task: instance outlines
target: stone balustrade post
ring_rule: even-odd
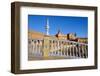
[[[44,58],[49,56],[49,43],[50,45],[49,40],[49,36],[45,35],[43,43],[43,56]]]

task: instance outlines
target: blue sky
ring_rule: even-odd
[[[64,34],[72,33],[76,33],[78,37],[88,37],[88,17],[81,17],[67,16],[58,16],[44,15],[28,15],[28,29],[34,30],[40,32],[45,33],[46,32],[45,29],[46,23],[48,18],[49,22],[49,27],[50,25],[49,33],[50,35],[54,35],[57,34],[57,33],[60,28],[61,33]]]

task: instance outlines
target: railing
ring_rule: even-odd
[[[75,41],[61,40],[50,40],[50,51],[49,56],[58,56],[70,58],[86,58],[88,55],[88,48],[87,44],[83,43],[73,42]]]
[[[28,48],[29,52],[29,55],[38,56],[36,57],[40,56],[43,56],[43,40],[39,39],[31,39],[33,40],[29,40]]]
[[[54,57],[58,57],[71,58],[87,58],[88,56],[88,45],[84,43],[75,42],[75,41],[64,40],[60,40],[54,39],[56,40],[51,39],[51,41],[49,38],[49,44],[46,45],[49,46],[48,50],[46,51],[50,51],[48,53],[48,57],[52,57],[50,56]],[[43,50],[45,48],[44,44],[44,40],[42,39],[29,39],[28,49],[29,51],[29,55],[36,57],[43,57],[44,56],[44,52],[47,52]]]

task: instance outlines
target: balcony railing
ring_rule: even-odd
[[[51,57],[57,57],[72,58],[87,58],[88,56],[88,45],[85,43],[81,43],[73,41],[65,40],[50,39],[48,39],[49,43],[47,43],[46,47],[44,44],[44,39],[29,39],[28,42],[28,51],[29,55],[36,57],[43,57],[45,52],[48,52],[45,54],[49,54],[46,56]],[[44,50],[44,48],[47,48],[47,50]]]

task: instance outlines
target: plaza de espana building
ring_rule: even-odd
[[[62,34],[60,30],[58,30],[58,33],[53,36],[49,35],[49,38],[53,39],[66,40],[74,41],[82,43],[88,43],[88,39],[86,38],[77,37],[75,33],[71,33],[65,34],[67,35]],[[38,32],[31,30],[29,30],[28,35],[29,38],[34,39],[43,39],[46,35],[43,33]]]

